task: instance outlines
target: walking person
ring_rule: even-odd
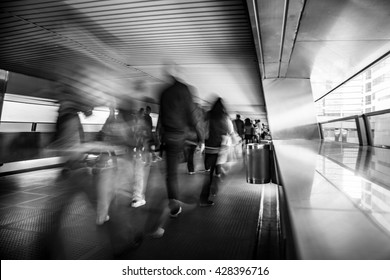
[[[189,131],[195,131],[198,145],[201,150],[204,148],[204,138],[202,129],[200,123],[197,119],[196,108],[193,98],[188,86],[171,75],[172,84],[163,90],[160,97],[160,104],[159,121],[161,124],[159,133],[163,143],[166,156],[166,166],[167,170],[166,179],[166,183],[169,202],[170,214],[171,217],[176,217],[183,211],[179,199],[178,167],[180,158],[183,152],[186,138]]]
[[[208,137],[205,141],[206,148],[205,151],[205,160],[210,168],[209,176],[205,179],[200,196],[200,206],[205,207],[214,205],[213,201],[209,200],[211,189],[213,182],[214,173],[215,171],[218,177],[222,174],[221,165],[218,165],[218,158],[221,153],[222,146],[224,145],[224,141],[234,133],[233,125],[226,112],[225,107],[221,98],[218,98],[213,105],[211,109],[207,114],[208,128]],[[215,193],[218,187],[215,187]]]
[[[244,128],[244,134],[245,144],[252,143],[255,134],[255,130],[253,125],[250,119],[248,118],[245,119]]]
[[[233,121],[234,123],[237,134],[244,140],[244,123],[241,119],[241,118],[240,114],[236,114],[236,119]]]

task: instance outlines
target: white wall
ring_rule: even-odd
[[[319,139],[320,137],[317,122],[315,106],[313,100],[310,81],[309,79],[289,79],[267,79],[263,81],[264,92],[268,115],[268,120],[273,140],[296,139]]]

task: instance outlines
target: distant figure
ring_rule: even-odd
[[[180,156],[183,152],[186,138],[189,131],[195,131],[197,138],[197,143],[201,150],[204,148],[204,135],[200,123],[197,119],[196,110],[196,106],[194,103],[193,98],[188,86],[171,76],[173,83],[162,91],[160,98],[160,106],[159,121],[161,124],[159,133],[164,145],[164,150],[166,154],[166,159],[167,175],[166,180],[169,203],[170,213],[170,217],[177,217],[182,211],[181,203],[178,199],[179,194],[178,169],[179,160]]]
[[[255,132],[253,125],[250,119],[248,118],[245,119],[244,128],[244,135],[245,143],[249,143],[253,142],[253,140]]]
[[[263,123],[262,126],[262,128],[261,139],[270,140],[271,140],[271,137],[270,132],[268,126]]]
[[[255,132],[255,138],[257,142],[261,141],[261,137],[263,126],[262,128],[261,120],[259,119],[257,120],[255,120],[254,128]]]
[[[244,123],[241,119],[241,116],[238,114],[236,114],[236,119],[234,121],[236,131],[239,136],[244,140]]]

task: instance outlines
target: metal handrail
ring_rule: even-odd
[[[377,116],[379,115],[390,114],[390,109],[385,109],[379,111],[371,112],[360,115],[356,115],[340,118],[318,123],[320,128],[323,129],[322,125],[325,124],[351,120],[355,120],[358,132],[358,134],[360,130],[361,132],[359,133],[365,133],[366,137],[367,144],[370,146],[384,148],[389,149],[390,147],[390,146],[384,145],[373,145],[373,142],[371,132],[370,124],[368,120],[368,117]],[[362,129],[360,124],[359,123],[359,119],[362,119],[365,127],[362,132],[361,129]],[[358,135],[359,137],[359,144],[362,145],[362,135]],[[322,132],[321,130],[321,140],[322,138],[323,140]]]
[[[365,116],[368,117],[380,115],[384,114],[388,114],[390,113],[390,109],[386,109],[382,110],[373,112],[365,113],[361,115],[354,115],[341,118],[330,120],[323,122],[318,123],[321,124],[336,122],[350,120]]]
[[[385,58],[386,56],[390,55],[390,51],[387,52],[376,59],[365,67],[342,82],[336,86],[334,87],[323,95],[315,100],[314,102],[318,102],[320,100],[324,98],[331,93],[345,84],[349,81],[361,74],[368,69],[378,62]]]
[[[349,116],[337,119],[329,120],[330,121],[321,122],[318,124],[323,124],[335,122],[350,120],[357,120],[355,119],[359,117],[359,115],[352,115],[354,116]]]
[[[390,109],[386,109],[382,110],[373,112],[366,113],[362,115],[364,115],[368,117],[379,115],[386,114],[390,113]]]

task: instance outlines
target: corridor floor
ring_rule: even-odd
[[[73,173],[70,179],[60,179],[60,169],[56,168],[23,173],[0,177],[0,243],[1,259],[47,259],[53,257],[46,251],[61,248],[61,254],[54,254],[55,258],[66,259],[204,259],[255,259],[258,242],[258,227],[262,185],[250,184],[246,183],[244,166],[242,161],[232,164],[229,174],[220,180],[218,193],[214,198],[215,206],[202,208],[197,205],[202,184],[208,173],[200,171],[193,175],[187,174],[185,164],[180,164],[180,200],[184,202],[183,213],[177,218],[170,218],[167,209],[164,160],[152,164],[146,194],[146,205],[136,208],[129,207],[130,198],[124,191],[118,191],[110,210],[111,220],[102,226],[95,225],[96,214],[94,200],[94,181],[90,170],[85,168]],[[64,196],[67,201],[60,223],[60,237],[53,243],[54,219],[58,219],[59,204],[63,204]],[[153,238],[149,235],[159,224],[166,230],[163,238]],[[79,192],[74,192],[72,196],[64,195],[74,188],[84,189]],[[200,156],[197,156],[197,170],[202,169]],[[111,183],[118,183],[114,178]]]

